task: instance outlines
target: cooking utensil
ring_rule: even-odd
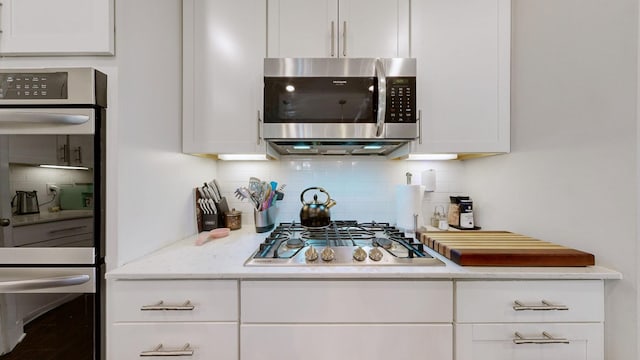
[[[221,188],[219,184],[216,179],[213,179],[211,184],[211,181],[210,184],[214,190],[218,198],[221,199],[222,197],[221,192]]]
[[[199,246],[205,243],[210,240],[224,237],[228,236],[230,232],[230,228],[216,228],[218,229],[214,229],[209,232],[204,232],[200,234],[196,240],[195,245]]]
[[[304,190],[300,195],[300,199],[303,206],[300,212],[300,216],[301,224],[306,227],[323,227],[329,225],[330,221],[330,213],[329,209],[337,203],[332,199],[327,191],[320,187],[311,187]],[[305,193],[311,190],[317,190],[326,195],[326,200],[322,203],[318,201],[318,194],[314,194],[313,202],[306,202],[304,198]]]
[[[197,201],[200,208],[203,212],[205,214],[209,214],[209,212],[208,208],[204,203],[205,199],[201,198],[202,199],[198,199],[198,201]]]
[[[239,200],[246,199],[250,199],[256,209],[258,209],[260,204],[253,194],[250,193],[249,189],[243,186],[243,187],[238,188],[234,193],[236,198],[241,199]]]
[[[206,199],[207,203],[213,214],[217,214],[218,213],[215,201],[212,199]]]

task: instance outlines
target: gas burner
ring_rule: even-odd
[[[380,238],[378,237],[373,239],[374,246],[379,246],[384,248],[385,249],[389,249],[392,247],[393,243],[393,241],[387,238]]]
[[[291,238],[293,239],[288,239],[286,242],[287,247],[292,248],[300,248],[304,246],[304,242],[302,239],[298,238]]]
[[[246,262],[245,266],[316,266],[339,265],[343,266],[364,265],[376,266],[383,265],[423,266],[444,265],[440,260],[436,259],[425,250],[423,245],[388,223],[347,221],[333,221],[328,226],[321,228],[307,228],[296,222],[284,223],[279,224],[266,238],[259,248]]]

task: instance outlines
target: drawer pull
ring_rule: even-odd
[[[157,311],[170,310],[174,311],[190,310],[194,310],[195,306],[191,304],[190,300],[187,300],[184,304],[180,305],[165,305],[163,301],[153,305],[145,305],[140,308],[141,311]]]
[[[141,352],[139,356],[143,357],[152,356],[193,356],[194,350],[190,348],[190,343],[186,343],[181,349],[171,350],[163,350],[163,345],[161,344],[157,345],[153,350],[149,351],[145,351]]]
[[[88,226],[77,226],[73,227],[59,229],[49,231],[49,234],[54,234],[56,233],[70,231],[83,229],[87,227]]]
[[[522,336],[519,332],[515,332],[515,339],[513,339],[513,342],[518,345],[525,344],[569,344],[569,340],[564,338],[553,338],[550,334],[546,332],[542,332],[542,338],[526,338]]]
[[[513,309],[516,311],[532,310],[537,311],[565,310],[569,310],[568,306],[562,305],[556,305],[544,300],[541,301],[542,305],[525,305],[519,301],[515,299]]]

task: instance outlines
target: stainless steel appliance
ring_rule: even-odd
[[[245,266],[378,266],[440,266],[445,264],[427,252],[422,243],[415,240],[388,223],[378,223],[374,222],[362,223],[355,221],[332,221],[329,225],[323,228],[307,228],[298,223],[281,223],[269,234],[245,263]]]
[[[419,133],[419,120],[416,115],[416,60],[407,58],[366,59],[330,58],[266,58],[264,62],[264,113],[263,136],[279,154],[370,155],[388,155],[417,138]]]
[[[13,198],[11,202],[12,207],[15,199],[16,209],[15,213],[19,215],[34,214],[39,213],[39,204],[37,195],[37,191],[17,191]]]
[[[101,329],[103,308],[104,238],[106,111],[107,102],[106,75],[92,68],[39,68],[35,69],[0,69],[0,354],[9,359],[100,359],[103,345]],[[36,214],[13,213],[11,207],[12,193],[35,190],[40,196]],[[62,188],[72,189],[76,186],[92,189],[83,209],[68,209],[59,201]]]

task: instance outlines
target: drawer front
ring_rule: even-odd
[[[429,359],[448,360],[452,359],[453,345],[453,332],[452,325],[439,324],[435,325],[406,324],[402,325],[364,324],[337,325],[331,324],[293,324],[271,325],[254,324],[241,326],[241,360],[250,360],[276,359],[281,360],[324,360],[328,359],[339,360],[365,359],[371,360],[408,359]]]
[[[93,222],[92,218],[77,219],[60,221],[14,227],[13,232],[14,246],[33,246],[44,247],[69,245],[69,244],[80,240],[87,239],[91,240],[93,236]]]
[[[456,281],[456,323],[527,322],[549,322],[604,321],[604,293],[603,280],[559,280],[556,281]]]
[[[121,360],[132,360],[169,358],[197,360],[213,359],[220,360],[238,360],[238,331],[237,324],[216,323],[218,324],[206,323],[122,323],[111,326],[107,358]],[[156,350],[161,353],[149,353],[162,344],[162,348]],[[176,351],[183,351],[180,355]],[[192,349],[193,353],[189,354]]]
[[[112,312],[112,319],[117,322],[122,321],[132,322],[139,321],[238,321],[238,294],[237,281],[232,280],[117,280],[112,282],[110,290],[110,308]]]
[[[242,281],[241,286],[241,306],[242,322],[247,323],[424,323],[452,323],[453,300],[452,281],[344,281]]]
[[[514,359],[523,360],[604,360],[603,333],[603,325],[599,323],[571,324],[527,323],[525,324],[467,324],[455,325],[456,351],[456,360],[510,360]],[[516,336],[516,331],[520,336]],[[543,331],[548,337],[543,335]]]

